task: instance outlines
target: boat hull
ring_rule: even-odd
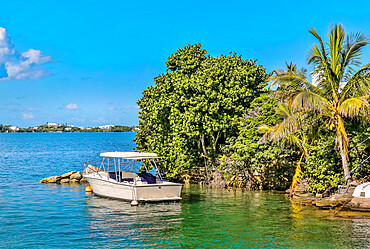
[[[84,175],[85,178],[89,183],[94,193],[95,194],[104,197],[119,199],[127,201],[162,201],[181,200],[181,191],[182,185],[176,183],[166,182],[158,184],[150,184],[136,185],[128,183],[122,183],[113,181],[109,179],[98,178],[94,176]]]

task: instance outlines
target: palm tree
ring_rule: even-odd
[[[283,103],[279,103],[276,111],[280,114],[283,119],[280,123],[278,123],[274,126],[270,127],[266,125],[259,126],[258,130],[264,134],[258,142],[264,142],[267,140],[275,142],[279,141],[283,138],[287,142],[300,148],[302,154],[296,168],[295,173],[293,177],[292,182],[290,189],[290,195],[292,195],[294,189],[300,182],[302,173],[301,166],[303,158],[307,159],[309,156],[309,144],[308,146],[309,137],[313,138],[315,136],[309,136],[312,134],[305,124],[300,121],[306,119],[300,115],[302,113],[297,113],[298,115],[295,115],[288,106]],[[292,70],[297,70],[296,67],[292,68],[292,64],[288,65],[287,63],[287,71]]]
[[[293,111],[295,117],[319,116],[324,120],[327,126],[335,128],[336,145],[340,152],[344,174],[346,175],[346,180],[349,180],[348,155],[348,137],[345,128],[345,118],[355,118],[361,121],[367,121],[370,108],[368,101],[370,94],[370,63],[360,67],[360,58],[364,47],[370,43],[367,37],[361,33],[353,33],[346,36],[344,29],[342,25],[335,25],[328,34],[329,42],[325,44],[314,28],[308,31],[317,39],[318,44],[314,44],[308,56],[308,64],[313,65],[315,70],[311,73],[313,82],[307,80],[304,71],[298,70],[290,64],[293,70],[275,71],[271,79],[272,83],[279,85],[278,92],[285,97],[286,106]],[[304,122],[304,118],[300,121]]]

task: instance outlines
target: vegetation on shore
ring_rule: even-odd
[[[154,152],[166,156],[169,160],[163,169],[168,177],[175,178],[185,174],[190,175],[201,168],[209,175],[211,170],[217,166],[222,147],[226,145],[227,138],[236,136],[245,113],[253,100],[264,92],[268,76],[264,68],[252,60],[245,60],[235,54],[217,57],[206,56],[206,50],[202,49],[200,44],[194,44],[179,50],[167,59],[167,72],[155,78],[155,85],[144,91],[143,97],[137,102],[141,110],[139,116],[140,121],[139,128],[135,141],[139,150]]]
[[[276,70],[269,75],[263,67],[254,60],[245,60],[233,53],[228,56],[223,55],[218,57],[206,56],[206,50],[202,49],[200,44],[186,46],[169,57],[166,63],[167,72],[155,78],[155,85],[146,89],[138,103],[140,108],[139,125],[140,130],[136,135],[137,150],[155,152],[168,158],[168,163],[164,165],[163,172],[167,177],[174,179],[202,179],[209,183],[218,178],[229,185],[254,189],[286,189],[291,185],[293,176],[295,184],[305,177],[308,181],[312,192],[323,192],[327,187],[331,186],[370,154],[370,142],[359,143],[370,136],[369,118],[370,74],[370,64],[361,65],[359,60],[362,54],[362,49],[370,42],[362,33],[353,33],[346,37],[344,29],[341,25],[336,25],[330,31],[328,44],[324,42],[314,29],[309,31],[319,42],[313,46],[308,57],[308,63],[313,66],[312,81],[309,81],[306,70],[299,70],[295,64],[291,63],[283,70]],[[358,178],[369,177],[370,163],[366,163],[353,174]],[[268,83],[276,84],[276,89],[266,87]],[[214,173],[219,172],[220,178]]]

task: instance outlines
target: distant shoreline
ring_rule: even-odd
[[[97,127],[77,127],[73,125],[61,124],[52,123],[48,123],[43,125],[32,127],[24,128],[20,128],[16,126],[8,125],[5,126],[0,124],[0,133],[69,133],[82,132],[80,133],[87,132],[136,132],[140,130],[135,126],[108,125],[101,126]]]
[[[22,132],[17,131],[14,131],[10,132],[0,132],[0,134],[6,134],[21,133],[19,134],[26,133],[134,133],[138,131],[76,131],[73,132],[69,131],[55,131],[37,132],[33,131],[29,132],[25,132],[21,131]]]

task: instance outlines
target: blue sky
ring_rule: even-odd
[[[314,26],[321,35],[326,37],[330,24],[342,23],[348,31],[362,31],[370,36],[370,1],[358,1],[352,5],[347,1],[293,1],[235,1],[141,1],[136,3],[132,1],[18,1],[1,1],[2,12],[0,19],[0,59],[0,124],[10,124],[22,127],[35,126],[48,122],[65,123],[81,126],[95,126],[109,124],[138,125],[138,111],[136,103],[146,88],[154,84],[154,77],[166,71],[165,60],[179,48],[189,44],[201,43],[211,56],[216,56],[233,51],[247,59],[257,59],[269,72],[275,69],[284,67],[285,61],[298,63],[299,67],[308,68],[305,59],[314,41],[307,30]],[[366,50],[363,58],[364,62],[370,62],[370,45]],[[5,68],[10,68],[7,74]]]

